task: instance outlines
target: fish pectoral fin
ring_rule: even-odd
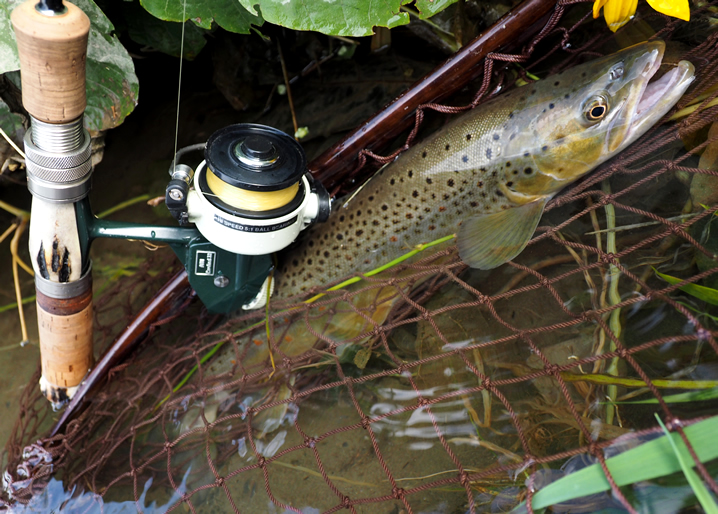
[[[457,235],[457,244],[460,256],[464,262],[473,268],[484,269],[493,269],[517,256],[527,245],[537,226],[547,202],[549,198],[543,198],[523,205],[491,214],[475,216],[463,221]]]

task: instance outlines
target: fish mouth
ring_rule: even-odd
[[[665,115],[677,102],[694,79],[695,70],[693,64],[688,61],[681,61],[673,68],[655,80],[651,80],[658,70],[662,62],[662,51],[645,73],[650,79],[646,84],[637,103],[630,129],[630,134],[636,137],[641,134],[647,129],[646,125],[652,125]]]

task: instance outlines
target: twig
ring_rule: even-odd
[[[272,372],[269,377],[270,379],[276,371],[276,367],[271,347],[272,345],[272,340],[271,336],[272,332],[272,319],[270,316],[270,301],[274,271],[272,269],[267,278],[267,288],[265,308],[265,324],[267,340],[267,345],[272,368]]]
[[[284,79],[290,109],[292,117],[293,125],[295,135],[298,131],[298,125],[291,90],[290,83],[282,50],[280,41],[277,39],[277,46]]]
[[[609,265],[608,279],[609,277],[609,286],[608,293],[609,305],[615,305],[621,302],[621,298],[618,289],[618,283],[620,271],[612,261]],[[618,392],[616,385],[607,385],[607,396],[610,400],[613,408],[607,408],[606,415],[606,424],[613,424],[614,416],[616,407],[614,403]],[[609,323],[609,327],[616,339],[620,339],[621,331],[620,316],[621,310],[619,307],[610,312]],[[615,229],[615,208],[611,203],[607,203],[605,206],[607,229]],[[606,251],[610,254],[617,254],[615,232],[609,231],[607,235]],[[605,372],[610,375],[618,376],[618,357],[613,357],[610,362]],[[603,191],[607,194],[611,194],[610,183],[606,179],[602,185]],[[615,339],[611,338],[610,343],[610,351],[614,352],[616,349]]]
[[[360,42],[346,37],[335,35],[330,35],[331,38],[339,40],[348,44],[354,45],[356,46],[360,45]]]
[[[0,133],[16,152],[24,159],[26,158],[25,154],[24,153],[12,140],[5,132],[1,127],[0,129]]]
[[[577,375],[569,372],[561,372],[561,377],[565,380],[571,382],[586,382],[605,385],[619,385],[630,388],[644,388],[646,383],[641,379],[618,377],[610,375],[590,374]],[[651,379],[651,384],[657,388],[674,389],[686,389],[690,390],[699,389],[712,389],[718,387],[718,380],[682,380],[660,379]]]
[[[152,197],[148,194],[144,194],[120,203],[96,215],[101,219],[106,217],[114,213],[132,205],[148,200]],[[160,198],[164,200],[164,196]]]
[[[584,235],[591,235],[605,233],[615,233],[628,230],[661,224],[661,221],[652,221],[648,222],[622,226],[611,229],[603,229],[585,233]],[[666,218],[665,221],[677,221],[684,222],[700,213],[692,213],[690,214],[684,214],[674,217]]]
[[[31,276],[34,277],[34,270],[28,265],[18,256],[17,257],[17,264],[25,271]]]
[[[22,336],[22,344],[25,344],[29,342],[22,303],[22,298],[17,267],[19,259],[17,253],[20,236],[24,231],[28,223],[29,217],[23,217],[11,241],[10,248],[12,256],[12,266],[13,278],[20,321]]]
[[[596,247],[599,252],[603,252],[603,244],[600,232],[600,226],[596,210],[590,210],[590,217],[592,225],[596,234]],[[594,350],[594,355],[599,355],[603,353],[605,344],[605,333],[602,329],[598,329],[598,342]],[[601,281],[601,290],[598,301],[600,307],[602,308],[606,307],[606,303],[607,287],[605,279]],[[598,360],[594,363],[593,372],[596,373],[602,372],[604,367],[604,360]],[[601,277],[605,277],[605,271],[603,266],[599,265]],[[587,200],[589,207],[593,205],[593,202],[590,197]]]
[[[682,118],[694,113],[694,112],[700,108],[702,110],[718,105],[718,98],[715,98],[706,104],[698,103],[691,105],[680,110],[674,114],[669,118],[669,121],[674,121]]]
[[[0,209],[4,210],[13,215],[21,218],[25,218],[25,217],[29,218],[30,214],[29,212],[18,208],[11,205],[1,200],[0,201]]]
[[[9,235],[11,233],[18,228],[18,223],[13,223],[0,237],[0,243],[2,243]],[[24,261],[17,256],[17,263],[29,274],[34,277],[34,272],[31,267],[27,265]],[[21,216],[22,219],[30,219],[26,216]],[[12,245],[11,250],[12,252]]]
[[[10,227],[1,235],[0,236],[0,243],[2,243],[18,226],[17,222],[10,225]]]

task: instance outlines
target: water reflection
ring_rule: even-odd
[[[115,502],[111,501],[105,502],[100,495],[88,492],[79,492],[75,489],[66,491],[62,482],[52,477],[41,494],[34,496],[28,505],[16,504],[12,511],[16,513],[37,513],[62,512],[67,514],[101,512],[108,514],[129,514],[141,511],[148,514],[163,513],[167,511],[169,507],[177,503],[187,490],[187,478],[192,470],[188,469],[181,483],[177,485],[177,489],[166,503],[158,504],[155,500],[147,504],[147,494],[153,482],[152,477],[146,481],[137,502],[129,501]]]
[[[392,416],[391,413],[399,411],[406,406],[406,402],[414,403],[419,396],[427,400],[445,395],[468,386],[468,383],[456,383],[443,386],[438,386],[416,391],[412,389],[390,388],[378,388],[379,401],[372,405],[370,412],[371,418],[382,418],[372,425],[377,433],[386,432],[394,439],[409,439],[405,442],[396,442],[413,450],[426,450],[438,443],[438,432],[447,437],[467,436],[476,435],[476,428],[470,417],[463,399],[448,400],[432,405],[430,413],[424,406],[411,411],[407,419],[405,414]]]

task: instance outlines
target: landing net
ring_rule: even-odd
[[[695,63],[697,80],[671,114],[629,149],[552,200],[529,248],[512,262],[488,273],[467,269],[450,242],[427,249],[391,269],[333,292],[317,288],[306,298],[272,303],[270,310],[219,319],[196,306],[156,328],[127,365],[117,369],[92,404],[59,435],[48,439],[50,413],[33,380],[28,386],[15,434],[7,446],[6,503],[17,506],[31,502],[55,476],[66,488],[93,492],[81,505],[89,511],[131,497],[140,511],[152,504],[196,512],[332,512],[345,509],[355,512],[505,512],[553,481],[597,462],[611,489],[555,505],[553,511],[589,512],[619,507],[633,512],[651,497],[652,486],[624,484],[608,470],[607,460],[662,435],[654,413],[685,443],[697,473],[714,494],[718,494],[713,463],[704,464],[686,434],[694,424],[717,414],[715,395],[718,354],[716,315],[718,260],[718,107],[709,105],[718,95],[718,35],[709,28],[717,22],[714,6],[700,4],[688,25],[645,11],[641,22],[667,42],[677,57]],[[560,12],[528,52],[517,57],[493,55],[481,93],[530,71],[544,75],[596,56],[609,36],[582,4]],[[116,291],[97,304],[132,310],[127,293],[150,276],[139,274],[119,282]],[[675,122],[667,118],[697,101],[698,109]],[[699,391],[709,399],[678,403],[679,395]],[[97,323],[110,334],[117,326]]]

